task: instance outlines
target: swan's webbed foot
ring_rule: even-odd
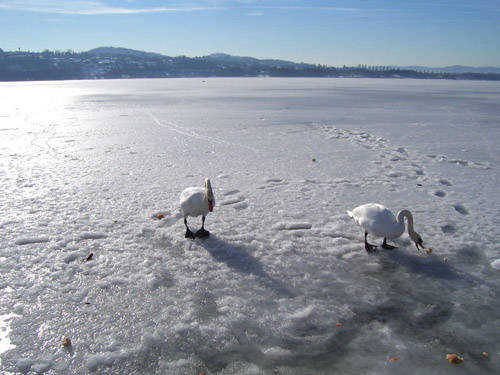
[[[203,228],[200,228],[194,235],[195,237],[200,238],[204,238],[209,236],[210,234],[211,233]]]
[[[377,246],[375,245],[373,245],[367,242],[365,242],[365,250],[369,253],[375,253],[376,251]]]
[[[184,217],[184,223],[186,228],[185,237],[186,238],[195,239],[195,236],[191,230],[189,229],[187,221],[187,217]]]
[[[372,244],[368,243],[367,238],[368,233],[365,230],[365,250],[369,253],[375,253],[376,251],[377,246]]]
[[[397,249],[399,247],[387,244],[386,238],[385,237],[382,245],[382,248],[389,250]]]
[[[188,228],[186,229],[185,238],[195,239],[195,234]]]

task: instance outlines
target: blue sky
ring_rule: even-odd
[[[336,66],[364,64],[371,65],[410,65],[445,66],[449,65],[500,66],[500,0],[406,0],[367,0],[335,1],[313,0],[195,0],[189,1],[141,0],[0,0],[0,48],[7,50],[69,50],[82,51],[101,46],[125,47],[171,55],[201,56],[216,52],[261,58],[275,58]]]

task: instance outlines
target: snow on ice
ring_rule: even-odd
[[[346,79],[192,79],[0,83],[0,176],[2,183],[0,229],[0,356],[2,373],[98,374],[402,374],[494,374],[499,367],[499,194],[500,84],[492,82]],[[416,229],[433,253],[417,252],[406,234],[392,242],[400,249],[369,254],[364,250],[362,230],[344,212],[367,202],[379,202],[392,210],[411,209]],[[217,204],[204,223],[211,237],[187,241],[178,204],[180,191],[189,186],[203,186],[204,177],[211,177]],[[465,361],[457,366],[446,361],[446,353],[458,353]],[[69,337],[71,345],[62,344]]]

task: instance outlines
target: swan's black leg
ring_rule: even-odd
[[[367,238],[368,232],[365,231],[365,249],[368,253],[372,253],[376,252],[376,250],[377,246],[375,245],[370,244],[367,242]]]
[[[189,228],[187,223],[187,219],[185,216],[184,221],[184,223],[186,227],[186,229],[185,238],[189,238],[194,239],[195,237],[195,236],[191,230]]]
[[[387,242],[386,238],[384,238],[382,246],[382,248],[389,250],[397,249],[397,247],[392,245],[387,244]]]
[[[209,231],[205,230],[204,227],[205,220],[205,216],[202,216],[202,225],[201,229],[198,230],[195,234],[196,237],[201,238],[207,237],[210,235]]]

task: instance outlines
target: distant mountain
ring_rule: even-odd
[[[138,57],[157,56],[165,56],[160,54],[124,48],[112,47],[99,47],[90,50],[86,52],[90,55],[97,56],[134,56]]]
[[[216,63],[231,64],[238,65],[236,64],[253,65],[261,65],[271,67],[294,67],[303,69],[304,68],[311,68],[316,67],[316,65],[303,63],[295,63],[290,61],[275,59],[258,59],[250,57],[235,56],[223,53],[214,53],[207,56],[201,57],[204,59],[211,62]]]
[[[124,48],[108,47],[100,47],[84,52],[77,53],[70,50],[64,52],[46,50],[42,52],[16,51],[4,51],[0,48],[0,81],[70,80],[79,79],[153,78],[188,77],[296,77],[397,78],[476,80],[500,80],[500,68],[473,68],[460,66],[443,68],[375,66],[360,65],[353,67],[332,67],[316,64],[299,63],[275,59],[259,59],[251,57],[234,56],[223,53],[216,53],[203,57],[170,56]]]

